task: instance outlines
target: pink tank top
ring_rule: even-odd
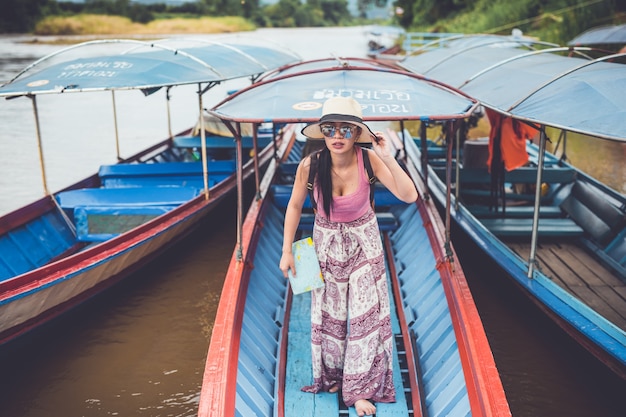
[[[370,207],[370,185],[364,167],[362,155],[363,149],[359,146],[356,153],[357,157],[357,164],[359,176],[359,183],[356,191],[346,195],[333,197],[333,203],[330,218],[324,211],[321,191],[316,181],[315,187],[315,198],[317,202],[317,210],[318,214],[333,222],[350,222],[358,219],[364,215]]]

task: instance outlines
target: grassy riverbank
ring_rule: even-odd
[[[69,17],[53,16],[45,18],[37,23],[33,34],[41,36],[52,36],[137,35],[190,34],[225,33],[238,32],[254,30],[255,26],[244,18],[233,16],[221,17],[177,18],[157,19],[145,24],[133,22],[127,18],[119,16],[82,14]]]

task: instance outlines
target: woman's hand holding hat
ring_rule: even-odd
[[[389,141],[386,137],[383,132],[377,131],[374,132],[375,136],[372,141],[372,148],[377,155],[383,160],[390,157],[394,157],[391,153],[391,149]]]

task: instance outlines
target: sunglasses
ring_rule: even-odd
[[[320,128],[323,135],[328,138],[334,137],[338,129],[341,137],[345,139],[352,139],[353,133],[356,128],[353,126],[343,126],[338,128],[335,126],[329,125],[321,126]]]

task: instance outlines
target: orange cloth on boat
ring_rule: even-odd
[[[532,138],[537,134],[538,130],[528,125],[510,117],[501,114],[490,109],[485,110],[491,125],[491,129],[489,139],[489,155],[487,164],[490,169],[493,152],[493,141],[499,129],[500,133],[500,149],[505,169],[509,171],[526,165],[529,159],[526,149],[526,141]]]

